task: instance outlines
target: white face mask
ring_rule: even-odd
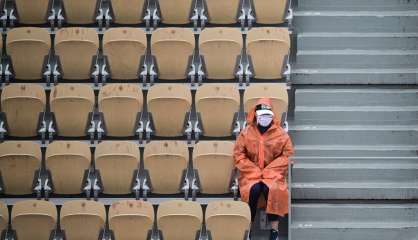
[[[259,115],[261,116],[257,116],[257,122],[260,126],[265,127],[269,126],[272,121],[273,117],[272,115]]]

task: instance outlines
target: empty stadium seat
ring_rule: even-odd
[[[96,12],[97,6],[97,1],[99,0],[62,0],[64,8],[65,13],[66,21],[71,24],[91,24],[95,22],[96,20],[97,10]]]
[[[18,16],[19,23],[26,24],[40,24],[45,23],[47,22],[48,14],[49,0],[40,0],[36,1],[30,0],[14,0]]]
[[[242,0],[231,0],[227,1],[223,0],[205,0],[206,2],[207,9],[209,20],[210,23],[219,24],[232,24],[237,22],[237,16],[239,15],[240,11],[239,6],[240,8],[240,1]]]
[[[239,90],[232,84],[206,84],[200,87],[199,87],[196,93],[196,106],[197,112],[199,112],[201,116],[204,133],[205,136],[218,137],[223,137],[232,135],[232,131],[234,115],[239,111],[240,101]]]
[[[60,223],[61,229],[65,231],[66,240],[95,240],[99,238],[100,231],[105,228],[106,217],[106,213],[105,206],[101,202],[82,200],[66,201],[62,206],[60,214]]]
[[[145,0],[111,0],[112,7],[114,15],[114,22],[120,24],[135,24],[143,22],[144,6]]]
[[[250,230],[251,222],[251,216],[250,209],[247,203],[239,201],[218,201],[214,202],[210,202],[206,208],[205,217],[205,221],[207,228],[211,233],[212,239],[223,240],[239,240],[246,239],[246,236],[244,239],[246,232]]]
[[[90,79],[90,75],[93,57],[97,54],[99,46],[99,39],[96,30],[93,28],[88,28],[72,27],[70,28],[64,28],[57,31],[55,39],[55,53],[59,58],[61,65],[63,78],[70,80],[81,80]],[[72,1],[75,2],[90,2],[90,0],[83,0],[81,1]]]
[[[152,192],[160,194],[172,194],[179,193],[180,185],[182,182],[182,177],[183,171],[188,167],[188,148],[186,143],[182,141],[152,141],[145,146],[144,155],[144,163],[145,169],[147,169],[149,173],[152,187]]]
[[[102,181],[104,187],[103,192],[107,194],[127,194],[131,193],[131,186],[134,172],[139,166],[140,155],[138,146],[134,142],[122,141],[104,141],[96,146],[95,157],[95,167],[99,170]]]
[[[233,153],[234,143],[226,141],[201,141],[195,145],[193,153],[193,166],[198,172],[200,183],[200,192],[207,194],[224,194],[230,192],[229,188],[232,174],[234,167]]]
[[[235,28],[225,28],[207,28],[202,31],[200,35],[199,42],[200,55],[204,57],[204,60],[208,79],[234,79],[235,75],[235,69],[238,57],[240,56],[243,45],[242,35],[239,29]]]
[[[50,97],[50,106],[51,110],[54,114],[57,126],[58,134],[59,136],[77,137],[86,135],[86,129],[89,122],[89,114],[93,112],[94,108],[95,98],[94,91],[90,86],[81,84],[59,84],[53,88]]]
[[[262,28],[253,28],[248,32],[247,39],[247,53],[251,58],[253,65],[255,78],[264,79],[277,79],[282,78],[283,67],[285,62],[286,57],[289,53],[290,47],[290,39],[288,30],[284,28],[264,27]]]
[[[43,240],[50,239],[51,232],[55,229],[57,220],[57,210],[54,204],[51,202],[39,200],[27,200],[18,202],[14,205],[12,209],[11,218],[12,228],[16,231],[17,239],[22,240]]]
[[[39,114],[44,111],[46,100],[45,92],[42,86],[34,84],[13,84],[5,87],[2,92],[1,97],[1,109],[6,115],[8,126],[8,133],[10,136],[23,137],[30,137],[38,135],[37,128],[38,126]]]
[[[136,126],[137,113],[142,111],[143,98],[142,93],[138,85],[130,84],[109,84],[101,88],[98,99],[99,111],[103,113],[107,132],[106,134],[110,136],[133,136]]]
[[[266,97],[271,98],[273,105],[273,110],[277,118],[280,120],[284,112],[287,112],[288,108],[288,95],[285,84],[252,84],[244,91],[244,108],[247,113],[255,106],[257,101],[262,98]]]
[[[195,46],[195,40],[194,35],[191,29],[183,28],[159,28],[153,32],[151,39],[151,47],[152,55],[156,58],[156,62],[158,67],[158,76],[160,79],[173,80],[186,79],[189,68],[189,59],[193,54]]]
[[[14,78],[22,80],[35,80],[42,79],[43,67],[45,58],[49,53],[51,45],[50,35],[46,29],[31,27],[21,27],[12,29],[7,33],[6,46],[6,50],[11,59],[14,73]]]
[[[116,239],[129,240],[146,240],[148,231],[153,228],[154,216],[154,210],[152,204],[148,202],[132,200],[124,200],[122,201],[114,202],[109,209],[109,227],[114,233]]]
[[[256,22],[262,24],[276,24],[283,23],[285,20],[285,15],[287,11],[287,1],[289,0],[252,0],[255,13],[256,17]]]
[[[188,201],[176,200],[161,203],[158,208],[157,215],[157,222],[158,228],[162,233],[163,239],[178,240],[194,240],[197,232],[201,227],[203,219],[203,212],[201,207],[199,203]]]
[[[140,58],[146,54],[147,42],[146,34],[142,29],[134,28],[113,28],[106,31],[103,38],[103,52],[108,60],[112,79],[138,79],[138,74],[140,67]]]
[[[0,233],[1,233],[8,228],[9,218],[9,214],[7,206],[4,202],[0,202]]]
[[[158,84],[151,87],[149,90],[147,98],[148,106],[148,111],[152,114],[155,130],[155,136],[163,136],[170,137],[183,135],[183,131],[186,112],[190,111],[190,107],[192,103],[192,99],[190,90],[187,85],[179,84]]]
[[[45,158],[46,168],[50,171],[54,188],[54,193],[61,194],[78,194],[82,192],[83,179],[85,171],[89,169],[91,162],[91,153],[89,145],[87,143],[76,141],[55,141],[47,146],[46,154]]]
[[[190,22],[190,17],[192,9],[192,6],[193,0],[158,0],[159,4],[159,8],[161,13],[161,19],[162,23],[169,24],[186,24]]]

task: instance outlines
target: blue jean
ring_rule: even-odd
[[[256,214],[258,202],[258,200],[261,194],[263,194],[266,200],[268,199],[269,187],[262,182],[259,182],[251,187],[250,192],[249,200],[249,204],[251,211],[251,217],[252,221],[254,221]],[[280,216],[272,214],[267,214],[267,217],[269,221],[278,221]]]

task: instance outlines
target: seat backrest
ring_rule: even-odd
[[[178,193],[179,191],[183,171],[187,168],[188,162],[188,148],[186,143],[182,141],[152,141],[145,146],[144,155],[144,166],[149,172],[153,193],[170,194]]]
[[[239,92],[235,85],[231,84],[204,84],[203,86],[199,87],[196,93],[196,107],[201,116],[205,136],[218,137],[230,136],[233,132],[231,130],[235,113],[239,111],[240,99]]]
[[[87,24],[94,23],[96,20],[96,16],[97,0],[62,0],[63,2],[65,12],[66,20],[68,23],[75,24]]]
[[[57,123],[58,133],[61,136],[78,137],[86,135],[86,128],[89,121],[89,113],[93,112],[95,100],[94,90],[90,86],[82,84],[59,84],[53,88],[50,97],[50,104],[51,110],[54,114]]]
[[[51,232],[55,229],[57,220],[57,210],[55,206],[52,202],[40,200],[26,200],[18,202],[14,205],[12,209],[11,218],[12,228],[16,231],[17,239],[22,240],[42,240],[49,239]]]
[[[161,79],[173,80],[186,79],[187,75],[189,61],[189,57],[193,55],[195,44],[195,40],[194,35],[191,29],[183,28],[159,28],[153,32],[151,39],[151,49],[153,56],[155,56],[158,68],[158,77]]]
[[[190,22],[190,18],[192,7],[193,0],[158,0],[161,13],[161,18],[162,23],[169,24],[186,24]]]
[[[40,0],[36,1],[30,0],[14,0],[17,12],[19,17],[18,16],[19,23],[28,24],[39,24],[46,23],[47,21],[47,17],[49,4],[49,0]]]
[[[138,74],[140,67],[140,58],[146,54],[147,42],[146,34],[142,29],[134,28],[111,28],[104,33],[103,42],[103,53],[106,55],[109,62],[112,79],[138,79]]]
[[[23,137],[30,137],[38,135],[37,129],[39,117],[39,114],[44,111],[46,103],[46,97],[45,92],[42,86],[35,84],[12,84],[3,88],[1,95],[1,109],[6,115],[8,126],[8,133],[10,136]]]
[[[200,230],[203,219],[203,212],[201,207],[199,203],[190,201],[178,200],[174,200],[170,201],[164,202],[159,205],[157,213],[157,221],[158,229],[161,230],[164,239],[179,240],[191,240],[195,239],[196,234],[198,230]]]
[[[219,24],[232,24],[237,22],[237,17],[239,13],[240,0],[227,0],[229,1],[221,0],[206,0],[207,7],[208,9],[209,21],[210,23]]]
[[[146,240],[148,231],[153,228],[154,216],[154,210],[152,204],[148,202],[133,200],[121,200],[123,201],[114,202],[109,209],[109,227],[114,233],[116,239],[131,240]]]
[[[111,0],[113,13],[114,13],[114,19],[115,23],[122,24],[135,24],[143,22],[144,8],[144,4],[145,0]]]
[[[288,30],[285,28],[263,27],[261,28],[253,28],[248,32],[247,39],[247,52],[252,61],[256,78],[265,79],[278,79],[282,78],[283,66],[286,57],[289,53],[290,47],[290,39]]]
[[[234,143],[229,141],[201,141],[195,145],[193,153],[193,165],[198,171],[201,187],[200,192],[208,194],[224,194],[230,192],[229,188],[231,177],[234,167],[233,153]]]
[[[288,0],[253,0],[256,16],[256,21],[257,23],[266,24],[276,24],[283,23],[285,20],[285,13],[287,12],[287,8],[286,10]]]
[[[37,80],[42,78],[42,69],[45,57],[49,54],[51,43],[50,36],[47,30],[45,29],[33,27],[12,28],[7,34],[6,47],[7,54],[10,56],[14,72],[14,78],[22,80]]]
[[[82,192],[81,189],[85,170],[89,169],[91,162],[91,152],[88,144],[84,142],[74,141],[55,141],[50,144],[47,147],[45,159],[47,169],[50,170],[55,193],[60,194],[78,194]]]
[[[7,206],[4,202],[0,202],[0,232],[2,232],[7,229],[9,221],[9,212]]]
[[[200,33],[199,44],[200,53],[204,58],[208,79],[217,79],[221,80],[228,79],[234,79],[235,75],[235,67],[237,62],[237,58],[241,53],[243,45],[242,35],[239,29],[219,27],[220,28],[206,28]]]
[[[288,108],[288,95],[285,84],[252,84],[244,91],[244,110],[248,113],[256,104],[259,99],[264,98],[271,98],[273,105],[273,110],[277,118],[280,120],[284,112],[287,112]]]
[[[98,239],[101,230],[105,228],[106,216],[106,212],[105,207],[102,202],[83,200],[76,200],[72,201],[68,201],[64,203],[61,209],[60,219],[61,229],[65,231],[66,239],[69,240],[87,240]]]
[[[55,53],[59,57],[62,69],[64,79],[75,80],[85,80],[90,79],[90,71],[93,57],[96,55],[99,47],[99,39],[96,30],[93,28],[69,27],[71,28],[62,28],[56,32],[55,43]],[[90,0],[77,0],[76,2],[81,2],[85,1],[87,2]]]
[[[147,98],[148,107],[148,111],[152,113],[155,129],[155,136],[165,136],[169,137],[174,136],[182,136],[186,112],[190,111],[190,107],[192,103],[192,99],[190,90],[188,86],[184,84],[158,84],[151,87],[149,90]]]
[[[210,231],[213,239],[226,240],[240,240],[244,239],[245,233],[250,230],[251,220],[251,215],[250,210],[248,204],[240,201],[225,200],[227,201],[219,201],[211,202],[207,205],[205,217],[207,229]],[[229,231],[225,231],[226,228]]]
[[[101,88],[98,99],[99,111],[103,113],[107,131],[107,135],[112,136],[133,136],[134,134],[136,118],[137,118],[137,113],[142,111],[143,99],[142,92],[138,85],[132,84],[109,84]]]
[[[104,141],[97,145],[95,153],[95,161],[96,167],[100,172],[100,173],[104,188],[103,192],[107,194],[127,194],[131,193],[131,185],[134,172],[139,166],[140,153],[138,147],[134,142],[122,141]]]

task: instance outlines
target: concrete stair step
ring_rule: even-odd
[[[292,157],[292,160],[295,161],[297,167],[322,168],[332,168],[336,167],[347,168],[363,168],[366,166],[371,166],[375,168],[388,169],[392,168],[395,166],[401,168],[418,168],[418,156],[415,157],[413,156],[408,157],[384,156],[365,157],[361,156],[354,157],[338,156],[297,156]]]
[[[298,0],[298,10],[369,10],[373,11],[378,10],[405,10],[418,9],[418,0],[397,0],[399,1],[391,0],[370,0],[366,1],[360,0],[353,0],[339,1],[337,4],[335,0]]]
[[[348,145],[349,144],[340,145],[336,144],[328,145],[322,145],[318,144],[312,145],[303,145],[299,144],[295,145],[296,155],[294,156],[296,159],[300,157],[317,157],[321,158],[326,157],[389,157],[418,157],[418,145],[395,145],[397,144],[389,145],[376,145],[372,143],[367,144],[359,145],[354,144]]]

